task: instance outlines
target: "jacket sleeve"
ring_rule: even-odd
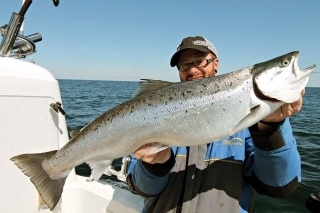
[[[128,171],[127,180],[130,190],[134,191],[144,197],[151,197],[156,195],[160,193],[165,187],[168,181],[169,177],[169,173],[172,167],[174,166],[175,162],[173,151],[171,151],[171,156],[167,162],[163,164],[150,164],[143,161],[137,159],[133,157]]]
[[[276,197],[283,197],[289,195],[295,191],[301,181],[301,162],[299,153],[298,153],[296,141],[293,135],[289,120],[288,118],[265,131],[258,131],[256,125],[249,128],[251,138],[247,137],[246,148],[246,160],[244,170],[245,176],[247,176],[250,183],[258,193]]]

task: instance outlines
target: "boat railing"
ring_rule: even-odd
[[[32,2],[32,0],[26,0],[23,4],[18,14],[14,12],[13,13],[10,20],[8,24],[0,27],[0,32],[3,37],[2,41],[0,45],[0,56],[8,57],[23,58],[36,52],[36,48],[35,43],[42,40],[42,36],[38,33],[36,33],[26,36],[19,34],[24,18],[25,14]],[[59,5],[59,0],[53,0],[55,6]]]
[[[107,170],[103,173],[109,176],[114,175],[116,176],[118,180],[125,182],[126,182],[127,172],[131,161],[131,157],[130,156],[126,156],[122,158],[122,163],[120,171],[116,171],[113,166],[109,166]]]

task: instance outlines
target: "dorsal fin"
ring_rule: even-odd
[[[145,79],[141,79],[141,81],[139,83],[139,87],[135,94],[134,93],[133,97],[139,96],[145,93],[161,88],[167,86],[171,84],[173,84],[173,82],[164,81],[160,80]]]

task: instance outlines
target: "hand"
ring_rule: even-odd
[[[167,162],[171,156],[171,149],[170,147],[154,154],[146,155],[147,148],[149,145],[147,144],[142,146],[134,152],[134,156],[138,159],[140,159],[147,163],[152,164],[159,163],[161,164]]]
[[[262,121],[269,122],[279,122],[285,119],[286,118],[291,116],[297,113],[301,110],[303,101],[302,97],[305,93],[305,90],[302,90],[299,98],[296,102],[284,104],[274,112],[269,115],[262,120]]]

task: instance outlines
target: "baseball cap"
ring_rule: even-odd
[[[204,52],[212,52],[217,58],[218,56],[217,51],[214,45],[208,40],[204,37],[198,36],[194,36],[196,37],[190,37],[184,38],[180,44],[177,49],[177,52],[173,55],[171,59],[170,64],[172,67],[176,66],[178,63],[181,52],[186,49],[195,49]]]

